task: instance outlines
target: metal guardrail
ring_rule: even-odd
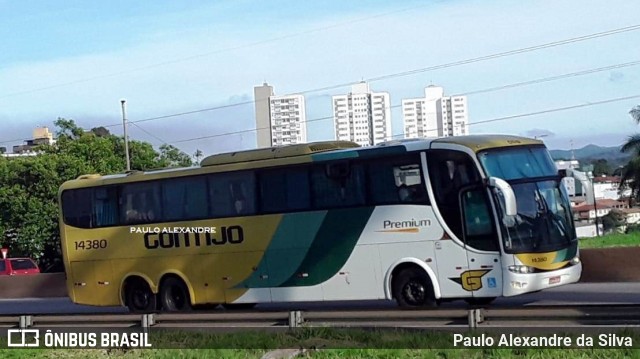
[[[0,327],[27,329],[27,328],[112,327],[171,328],[257,328],[344,327],[433,328],[467,328],[471,329],[497,327],[560,326],[611,325],[640,327],[640,306],[584,306],[582,307],[534,307],[524,308],[413,310],[388,310],[294,311],[252,312],[202,312],[180,313],[73,315],[25,315],[0,317]]]

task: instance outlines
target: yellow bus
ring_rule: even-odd
[[[69,296],[74,303],[99,306],[126,306],[133,312],[190,310],[193,306],[222,304],[227,308],[252,306],[258,303],[281,302],[394,299],[403,307],[433,307],[444,301],[459,299],[485,304],[500,296],[512,296],[578,281],[582,270],[569,200],[554,162],[541,141],[514,136],[482,135],[388,142],[377,146],[361,147],[351,142],[331,141],[220,154],[205,158],[198,167],[106,175],[84,175],[60,187],[60,229]]]

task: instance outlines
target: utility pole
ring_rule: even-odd
[[[122,115],[123,120],[124,136],[125,150],[126,166],[126,170],[129,171],[131,170],[130,161],[127,130],[127,122],[126,118],[125,105],[126,101],[123,99],[122,101],[121,99]]]
[[[599,237],[600,235],[598,224],[597,202],[595,195],[595,189],[594,182],[595,184],[593,172],[589,171],[588,174],[588,178],[591,180],[592,190],[593,199],[594,203],[593,203],[595,215],[594,217],[596,232],[596,236]]]

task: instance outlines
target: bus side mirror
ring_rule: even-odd
[[[495,177],[490,177],[488,182],[491,187],[496,188],[500,191],[504,199],[505,213],[506,216],[513,216],[517,215],[517,204],[514,192],[512,188],[505,180]]]

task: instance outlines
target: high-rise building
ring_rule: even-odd
[[[286,96],[271,96],[269,99],[271,127],[271,134],[272,146],[279,146],[293,144],[303,143],[307,142],[305,101],[303,95],[290,95]]]
[[[255,108],[256,114],[257,140],[258,148],[287,145],[307,142],[306,119],[305,101],[303,95],[297,95],[275,96],[272,86],[265,83],[261,86],[255,86],[254,91]]]
[[[256,126],[257,130],[256,134],[257,142],[257,147],[260,148],[271,147],[271,128],[269,104],[270,104],[269,98],[274,95],[273,88],[265,82],[262,86],[258,86],[254,87],[254,95],[256,119]]]
[[[51,133],[47,127],[38,127],[33,130],[32,135],[33,138],[29,140],[25,140],[25,143],[21,145],[17,145],[13,146],[13,154],[24,154],[29,153],[34,151],[37,146],[42,145],[52,145],[56,143],[53,137],[53,133]]]
[[[425,88],[425,98],[404,99],[402,102],[402,109],[404,124],[404,138],[435,137],[443,137],[465,135],[469,135],[468,124],[468,112],[466,96],[455,96],[445,97],[443,88],[431,85]]]
[[[372,92],[366,82],[362,82],[352,86],[351,93],[344,95],[332,96],[333,113],[335,132],[335,138],[338,140],[344,140],[356,142],[362,146],[371,146],[386,141],[391,140],[392,134],[389,93],[383,92]]]

